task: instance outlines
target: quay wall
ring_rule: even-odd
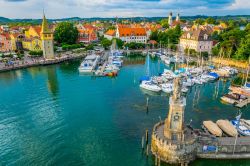
[[[152,134],[151,145],[151,152],[157,159],[170,164],[187,164],[191,162],[197,158],[208,159],[250,159],[250,141],[249,137],[237,137],[237,141],[235,137],[216,137],[209,135],[201,135],[195,138],[194,139],[195,135],[190,139],[182,141],[177,141],[169,140],[163,136],[163,132],[164,126],[164,122],[159,122],[154,126]],[[210,147],[210,150],[207,148]]]
[[[0,67],[0,72],[4,72],[14,70],[22,69],[32,67],[38,66],[49,65],[61,63],[65,61],[71,60],[78,59],[82,58],[86,56],[87,55],[83,54],[81,55],[73,56],[69,56],[56,59],[47,60],[34,62],[35,63],[28,63],[16,65],[12,65],[7,67],[1,68]]]
[[[204,141],[204,137],[203,139],[202,137],[203,141],[198,143],[200,144],[199,145],[197,149],[197,158],[216,159],[245,159],[250,158],[250,139],[246,137],[239,137],[236,142],[236,146],[235,143],[235,139],[237,138],[231,137],[224,137],[222,138],[208,139]],[[217,148],[216,151],[212,152],[207,152],[203,150],[203,146],[208,146],[214,146]]]

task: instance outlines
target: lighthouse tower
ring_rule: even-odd
[[[168,116],[166,120],[165,119],[164,131],[164,135],[167,139],[175,141],[183,141],[184,139],[184,112],[186,104],[186,100],[184,96],[183,98],[181,95],[181,87],[180,78],[176,78],[174,81],[174,91],[173,95],[170,99],[169,105],[170,105]]]
[[[42,42],[42,45],[43,55],[45,59],[54,59],[55,56],[54,55],[53,38],[53,34],[52,30],[49,29],[49,26],[45,16],[45,14],[43,14],[43,18],[41,31],[40,34]]]
[[[154,126],[152,134],[151,149],[152,153],[158,158],[162,161],[166,162],[170,164],[180,164],[185,165],[192,161],[196,158],[196,153],[198,145],[196,136],[192,134],[192,132],[184,123],[184,112],[186,104],[186,98],[181,95],[181,85],[180,78],[175,78],[174,83],[174,90],[173,94],[170,99],[169,104],[170,105],[169,110],[168,116],[164,122],[162,121],[158,123]]]

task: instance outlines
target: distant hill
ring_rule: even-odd
[[[71,18],[52,19],[49,19],[50,22],[56,21],[60,22],[61,21],[72,21],[76,22],[81,21],[92,21],[99,20],[104,21],[104,20],[108,21],[110,20],[114,21],[117,19],[115,18],[102,18],[98,17],[88,18],[73,17]],[[42,20],[40,19],[11,19],[3,17],[0,17],[0,24],[15,22],[25,23],[29,23],[40,24]],[[162,19],[167,17],[167,16],[165,17],[136,17],[130,18],[132,17],[122,18],[117,18],[120,20],[129,20],[137,22],[138,21],[158,21]],[[227,20],[231,19],[238,20],[244,19],[250,21],[250,15],[230,15],[226,16],[212,16],[213,18],[221,20]],[[181,19],[190,20],[194,20],[198,18],[202,18],[205,19],[211,16],[200,15],[196,15],[198,16],[181,16]]]
[[[11,20],[7,18],[3,17],[0,17],[0,23],[4,23],[11,22]]]

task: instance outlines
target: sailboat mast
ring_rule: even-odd
[[[148,51],[147,58],[147,63],[146,74],[149,78],[150,74],[149,63],[149,53]]]
[[[245,85],[245,87],[248,81],[248,77],[250,68],[250,57],[249,55],[248,67],[246,76]]]

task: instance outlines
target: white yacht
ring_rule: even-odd
[[[167,84],[162,84],[161,87],[162,91],[166,93],[171,93],[173,90],[173,85],[170,83],[165,83]]]
[[[183,86],[181,90],[182,91],[180,92],[187,93],[189,89],[185,86]]]
[[[94,71],[96,68],[100,59],[100,56],[96,55],[88,55],[83,61],[80,66],[79,69],[78,67],[80,73],[90,73],[94,72]]]
[[[190,87],[194,85],[194,81],[193,83],[192,79],[188,78],[187,80],[183,82],[183,86]]]
[[[155,84],[151,81],[142,81],[140,85],[140,87],[146,90],[156,92],[160,92],[161,90],[161,88],[157,85]]]

